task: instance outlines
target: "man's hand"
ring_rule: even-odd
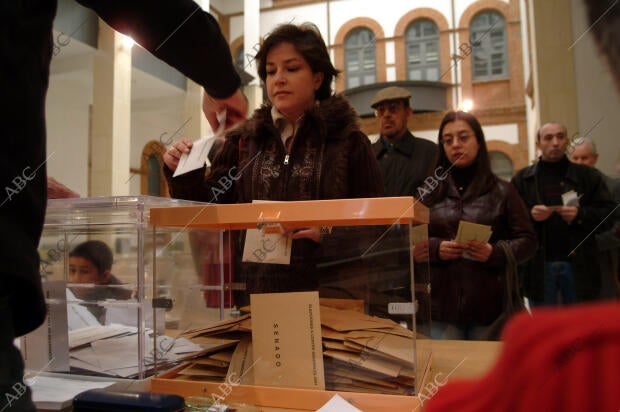
[[[57,181],[52,177],[48,176],[47,179],[47,195],[48,199],[73,198],[78,198],[81,196],[61,183]]]
[[[164,154],[163,157],[164,162],[169,169],[174,172],[178,166],[179,161],[182,154],[185,153],[189,154],[193,144],[189,138],[183,138],[179,141],[172,142],[172,144]]]
[[[574,206],[563,206],[557,210],[558,214],[560,215],[563,220],[570,224],[576,217],[578,213],[578,207]]]
[[[219,113],[226,109],[226,123],[224,129],[225,131],[235,124],[245,120],[248,112],[248,101],[246,97],[239,88],[236,92],[229,97],[224,99],[217,99],[210,96],[205,92],[203,95],[203,111],[213,131],[217,131],[220,125],[216,114]]]
[[[536,221],[544,221],[549,218],[549,216],[553,213],[553,209],[551,209],[544,205],[534,205],[531,210],[531,214],[532,218]]]

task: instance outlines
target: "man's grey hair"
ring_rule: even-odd
[[[579,137],[573,141],[572,145],[577,146],[584,145],[584,144],[589,147],[592,155],[594,155],[598,154],[596,146],[594,142],[591,138],[587,137]]]

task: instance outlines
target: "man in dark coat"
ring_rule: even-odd
[[[438,151],[436,144],[428,140],[413,136],[407,126],[407,122],[413,111],[409,102],[411,95],[409,91],[403,88],[392,86],[380,90],[373,99],[371,106],[375,111],[380,123],[380,136],[378,141],[373,144],[373,149],[381,170],[385,187],[386,196],[413,196],[418,197],[418,188],[424,184],[424,179],[431,175]]]
[[[543,125],[538,131],[536,143],[542,154],[537,163],[519,171],[512,180],[529,210],[538,236],[539,244],[536,256],[524,265],[524,282],[525,294],[535,304],[557,304],[557,291],[561,292],[563,304],[592,300],[598,296],[600,287],[600,271],[598,263],[595,234],[611,227],[612,221],[608,216],[614,206],[609,192],[599,173],[586,166],[571,163],[565,154],[569,142],[565,126],[555,122]]]

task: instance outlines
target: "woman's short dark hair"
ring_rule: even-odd
[[[335,68],[331,62],[327,48],[323,39],[317,27],[311,23],[304,23],[300,25],[290,24],[285,24],[277,26],[265,39],[260,48],[256,56],[258,72],[260,78],[264,82],[266,78],[266,58],[271,48],[282,43],[290,43],[304,58],[310,67],[313,73],[323,73],[324,77],[322,82],[315,94],[316,100],[322,100],[326,99],[332,95],[331,84],[334,77],[338,75],[339,71]]]
[[[96,240],[89,241],[86,241],[78,245],[69,253],[69,257],[79,257],[89,260],[97,268],[99,275],[100,275],[111,269],[113,261],[113,254],[109,246],[104,242]]]
[[[448,111],[441,122],[438,135],[438,140],[439,152],[435,168],[442,167],[444,172],[450,169],[452,166],[447,157],[442,141],[443,130],[447,124],[459,120],[466,122],[472,128],[479,146],[478,152],[473,164],[475,165],[475,174],[469,190],[475,196],[480,195],[490,182],[494,181],[498,178],[492,173],[490,159],[482,127],[476,117],[467,112],[459,111]],[[442,184],[432,197],[434,202],[441,200],[446,196],[447,184]]]

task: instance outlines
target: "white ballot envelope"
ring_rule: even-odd
[[[243,262],[251,262],[289,265],[291,256],[292,244],[291,234],[275,229],[281,229],[281,225],[271,225],[267,224],[261,229],[247,229],[242,259]],[[266,202],[261,200],[253,200],[253,203]]]
[[[211,136],[206,136],[194,142],[189,154],[183,153],[179,160],[179,163],[173,175],[175,177],[203,167],[207,160],[208,154],[212,147],[216,139],[222,137],[224,134],[224,129],[226,122],[226,109],[222,112],[217,114],[217,118],[220,124],[218,130]]]
[[[567,192],[562,194],[562,199],[564,207],[565,206],[574,206],[579,207],[579,198],[580,196],[573,190],[571,190]]]

